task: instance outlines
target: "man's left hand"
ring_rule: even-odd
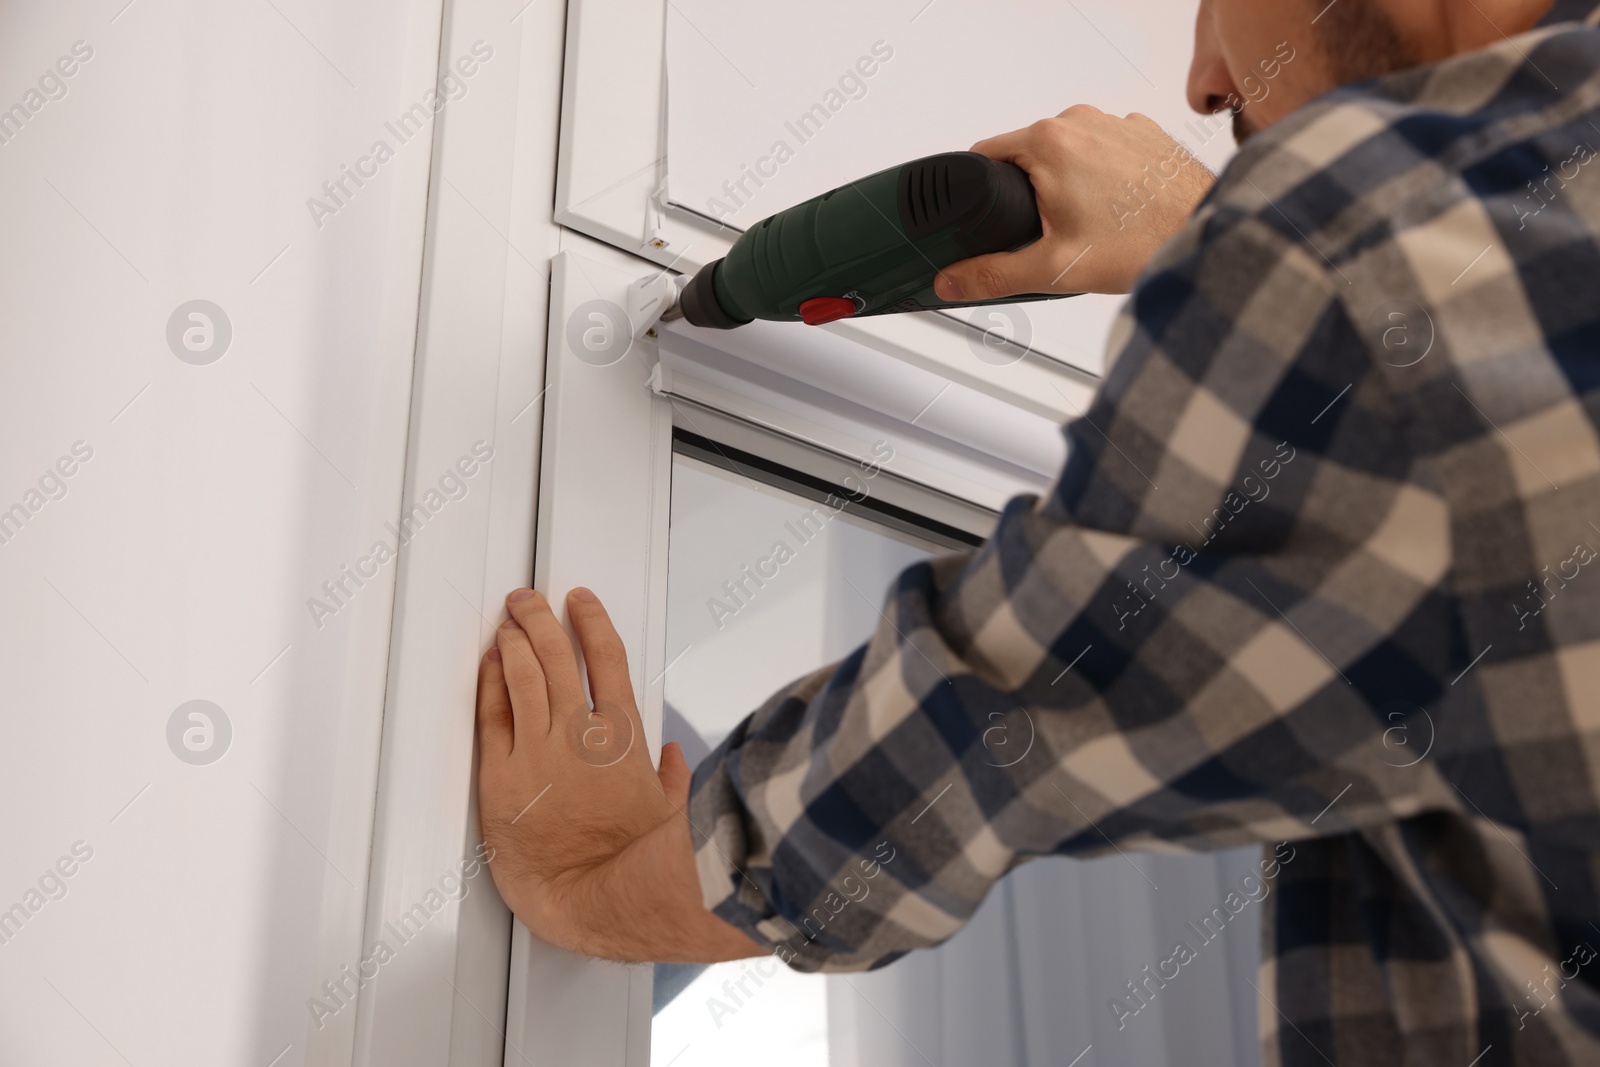
[[[502,898],[531,931],[548,942],[584,954],[625,961],[715,962],[759,954],[762,949],[737,929],[706,911],[702,901],[686,811],[691,773],[676,743],[664,745],[659,772],[651,765],[622,642],[601,603],[586,588],[572,591],[566,605],[585,660],[594,709],[584,694],[573,644],[542,594],[522,588],[508,596],[509,618],[480,664],[478,704],[480,826],[486,843],[493,850],[490,870]]]

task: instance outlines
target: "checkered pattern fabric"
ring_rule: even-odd
[[[984,548],[911,568],[893,586],[875,637],[845,660],[776,694],[697,769],[690,812],[706,904],[802,970],[868,969],[952,936],[1006,872],[1035,856],[1266,843],[1261,1015],[1265,1062],[1289,1065],[1600,1065],[1600,255],[1600,29],[1549,22],[1490,48],[1325,95],[1247,142],[1189,223],[1143,274],[1114,332],[1111,369],[1087,416],[1068,425],[1069,461],[1047,496],[1012,500]],[[1109,1010],[1137,1007],[1138,989],[1107,988]]]

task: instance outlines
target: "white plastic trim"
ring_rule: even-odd
[[[476,664],[503,615],[503,594],[530,581],[543,378],[548,264],[562,233],[551,218],[563,13],[561,4],[533,4],[513,23],[502,5],[484,0],[450,0],[433,63],[461,55],[480,39],[495,50],[472,78],[470,94],[439,115],[429,181],[427,241],[423,262],[404,499],[413,503],[480,440],[493,447],[493,459],[465,481],[468,490],[401,550],[391,643],[362,954],[382,937],[395,952],[356,1004],[355,1065],[417,1064],[486,1067],[522,1062],[505,1044],[511,918],[483,869],[459,903],[450,903],[402,946],[384,926],[424,898],[477,847],[473,734]]]

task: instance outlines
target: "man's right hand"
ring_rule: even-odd
[[[948,266],[936,280],[936,294],[945,301],[967,302],[1028,293],[1125,293],[1159,247],[1183,226],[1213,184],[1216,176],[1149,118],[1137,113],[1120,118],[1080,104],[1026,128],[976,143],[971,150],[996,159],[1016,163],[1030,175],[1043,225],[1043,239],[1015,252],[979,256]]]

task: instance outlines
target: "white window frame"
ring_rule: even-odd
[[[667,553],[674,425],[818,476],[869,459],[883,426],[901,421],[886,413],[880,423],[866,422],[821,447],[807,430],[816,427],[816,408],[803,402],[772,406],[751,400],[762,388],[758,364],[731,357],[723,368],[715,405],[688,360],[671,373],[671,347],[696,330],[690,327],[655,328],[634,340],[621,360],[601,366],[581,356],[569,342],[568,324],[596,299],[624,308],[631,287],[661,272],[639,258],[576,236],[553,261],[534,582],[559,606],[570,588],[587,584],[605,603],[624,640],[652,759],[659,755],[665,664]],[[649,965],[626,966],[578,957],[538,942],[517,922],[512,939],[506,1061],[604,1063],[643,1067],[649,1063],[652,977]],[[873,486],[882,498],[951,525],[984,535],[995,518],[983,492],[960,493],[959,484],[979,485],[978,478],[953,477],[927,464],[907,478],[896,457]],[[869,383],[840,380],[832,396],[848,399]],[[998,479],[1009,464],[992,458],[990,472]],[[667,385],[677,384],[687,392],[672,396]],[[969,456],[973,474],[982,462]],[[804,327],[788,329],[803,338]]]
[[[384,928],[477,847],[474,717],[477,660],[502,618],[504,593],[530,581],[541,428],[549,264],[563,233],[552,218],[565,13],[561,3],[532,3],[520,12],[494,0],[444,0],[438,57],[430,76],[482,38],[496,53],[472,78],[469,95],[436,116],[430,178],[420,299],[403,501],[412,502],[479,439],[493,444],[494,456],[447,518],[400,549],[370,860],[363,952],[384,935]],[[505,1024],[511,917],[483,871],[460,903],[444,908],[358,995],[354,1057],[311,1058],[308,1064],[383,1067],[400,1062],[489,1067],[524,1061],[506,1045]]]
[[[668,499],[674,415],[693,430],[825,477],[830,463],[867,454],[882,415],[911,445],[874,491],[949,524],[983,531],[1011,488],[1043,488],[1052,464],[1040,461],[1037,426],[1058,424],[1088,404],[1095,377],[1032,352],[1004,367],[977,360],[966,324],[933,314],[836,323],[818,330],[760,324],[714,338],[681,324],[640,337],[622,362],[602,369],[581,362],[564,343],[564,322],[578,302],[599,296],[627,309],[629,286],[662,270],[688,271],[725,253],[730,238],[684,212],[662,215],[663,245],[650,244],[655,176],[647,165],[663,153],[662,72],[666,3],[578,0],[508,9],[496,0],[446,0],[439,57],[455,57],[481,37],[497,52],[473,80],[467,108],[454,105],[436,120],[404,496],[410,502],[477,439],[491,441],[495,458],[471,489],[479,499],[400,551],[363,946],[478,845],[472,713],[477,659],[503,615],[504,592],[531,581],[559,603],[569,587],[585,583],[602,595],[627,644],[652,754],[659,753]],[[359,994],[354,1060],[356,1067],[418,1061],[464,1067],[558,1063],[648,1064],[651,970],[577,958],[534,942],[480,874],[461,905],[447,908]],[[990,441],[995,464],[954,436],[961,417],[985,406],[1017,415],[1035,431],[1019,442]],[[774,376],[808,383],[807,399],[774,386]],[[948,384],[952,390],[925,419],[917,411]],[[903,385],[904,404],[882,399]],[[819,357],[836,367],[819,378]]]

